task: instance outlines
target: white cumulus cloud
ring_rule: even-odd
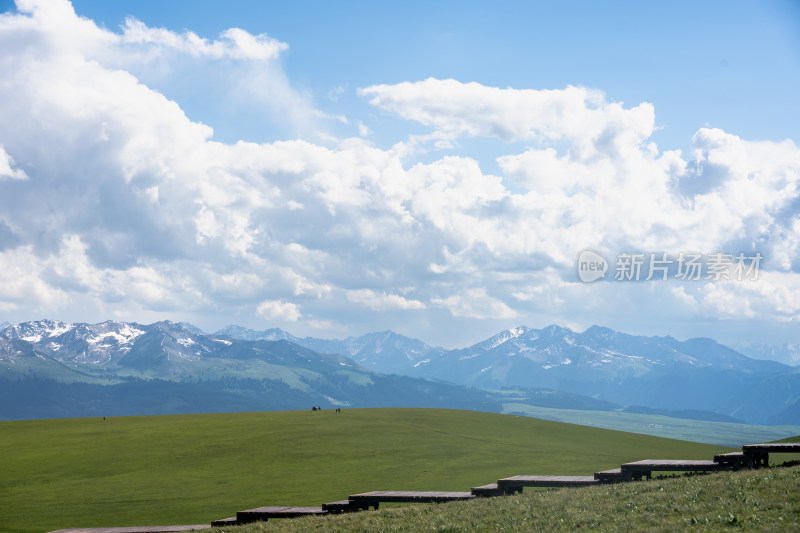
[[[227,58],[241,59],[268,60],[277,58],[282,51],[288,49],[288,45],[271,38],[265,34],[255,36],[240,28],[230,28],[221,33],[219,40],[213,41],[203,38],[192,32],[188,31],[181,34],[162,28],[150,28],[140,21],[133,18],[127,18],[124,25],[121,42],[126,44],[130,43],[152,45],[158,48],[165,48],[192,55],[206,56],[214,59]]]
[[[331,328],[357,320],[375,329],[392,328],[380,318],[398,314],[433,331],[442,322],[457,335],[466,321],[572,323],[618,316],[641,322],[649,313],[661,320],[686,312],[694,319],[769,317],[789,323],[798,319],[797,277],[800,272],[800,150],[792,141],[756,143],[712,127],[698,130],[689,153],[661,149],[652,142],[656,113],[649,103],[622,104],[597,90],[574,86],[556,90],[513,89],[436,79],[363,88],[365,102],[430,129],[430,133],[383,148],[364,138],[333,139],[324,145],[295,137],[273,142],[223,142],[157,87],[156,69],[179,72],[184,63],[224,62],[244,73],[242,95],[267,93],[302,117],[319,114],[292,88],[276,59],[287,46],[269,37],[231,29],[211,40],[186,32],[150,28],[130,18],[119,34],[77,16],[68,1],[20,1],[19,14],[0,14],[0,224],[0,310],[66,319],[92,308],[97,320],[126,313],[208,315],[228,324],[231,316]],[[576,254],[587,247],[612,256],[622,251],[763,253],[762,278],[747,285],[663,282],[583,285],[575,277]],[[494,173],[487,172],[482,161],[458,150],[459,139],[502,138]],[[408,146],[430,141],[449,153],[418,156]],[[362,136],[385,137],[363,119],[354,121]],[[266,71],[279,73],[277,85],[261,78]]]
[[[295,322],[302,317],[299,307],[294,303],[283,301],[264,301],[257,307],[257,313],[264,318],[270,321],[291,322]]]
[[[473,288],[445,298],[434,298],[430,301],[445,308],[454,316],[475,319],[509,319],[517,317],[518,313],[503,302],[497,298],[490,296],[487,292],[485,288]]]
[[[425,304],[417,300],[409,300],[402,296],[395,294],[380,293],[367,289],[356,290],[348,291],[346,296],[349,301],[360,304],[377,311],[381,311],[391,309],[419,310],[427,308]]]
[[[10,155],[5,151],[2,145],[0,145],[0,180],[7,179],[22,180],[29,179],[22,169],[14,168],[14,162]]]
[[[453,79],[441,80],[431,78],[418,82],[408,82],[392,85],[375,85],[361,89],[360,94],[369,98],[371,104],[434,128],[452,138],[460,136],[491,136],[510,141],[523,140],[567,140],[572,143],[571,148],[580,158],[587,158],[617,145],[620,149],[625,145],[638,144],[652,134],[655,117],[653,106],[645,102],[627,110],[620,103],[608,102],[601,91],[579,87],[570,87],[560,90],[505,89],[485,86],[475,82],[465,83]]]

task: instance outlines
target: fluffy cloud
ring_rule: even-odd
[[[264,301],[257,307],[257,313],[268,321],[275,322],[295,322],[302,317],[299,308],[296,304],[284,301]]]
[[[482,288],[469,289],[463,293],[453,295],[446,298],[433,298],[432,303],[445,307],[453,316],[480,320],[491,319],[509,319],[517,317],[518,313],[505,304],[504,302],[494,297],[488,295],[486,289]]]
[[[431,317],[448,324],[454,335],[477,319],[502,326],[508,321],[601,322],[614,313],[636,321],[649,311],[664,320],[683,311],[697,317],[797,319],[800,260],[799,200],[800,150],[791,142],[750,142],[720,130],[705,127],[695,135],[689,159],[677,151],[661,151],[649,140],[654,128],[654,108],[645,102],[629,108],[596,90],[576,87],[548,91],[503,89],[447,79],[367,87],[360,92],[370,104],[430,128],[430,132],[384,149],[358,137],[322,145],[303,140],[225,143],[214,140],[213,129],[186,116],[183,108],[145,81],[156,68],[179,68],[183,61],[227,62],[248,80],[257,86],[264,70],[279,74],[271,94],[304,117],[320,115],[292,90],[275,60],[287,45],[264,36],[231,29],[212,42],[187,31],[180,34],[128,20],[119,34],[77,17],[67,1],[19,2],[21,13],[0,16],[0,132],[0,312],[62,317],[92,309],[98,319],[124,312],[190,313],[228,324],[230,315],[251,323],[259,320],[327,328],[357,321],[372,329],[396,326],[380,323],[380,316]],[[746,285],[731,283],[579,283],[574,271],[577,253],[588,246],[612,255],[622,251],[762,252],[764,277]],[[497,156],[499,175],[484,173],[480,162],[457,151],[459,138],[495,137],[524,148]],[[416,157],[415,149],[426,143],[446,153]],[[371,130],[364,120],[355,121],[366,136]]]
[[[563,90],[521,90],[487,87],[474,82],[464,83],[454,80],[439,80],[430,78],[421,82],[371,86],[360,90],[360,94],[369,98],[371,104],[434,128],[449,138],[461,136],[490,136],[509,141],[525,140],[552,141],[567,140],[573,154],[582,159],[594,157],[600,152],[627,145],[636,145],[650,136],[653,130],[655,117],[652,104],[644,103],[630,109],[624,109],[621,104],[607,101],[603,92],[579,87],[569,87]]]
[[[27,179],[27,176],[23,170],[18,168],[14,168],[13,161],[0,144],[0,180],[7,179],[11,179],[22,180]]]
[[[239,28],[232,28],[225,31],[220,35],[220,40],[210,42],[190,31],[180,34],[161,28],[150,28],[140,21],[129,17],[125,22],[123,33],[120,40],[124,44],[139,44],[152,45],[155,50],[171,49],[183,53],[198,56],[204,56],[215,59],[227,58],[240,59],[268,60],[277,58],[282,51],[288,49],[288,45],[271,38],[264,34],[255,36]]]
[[[409,300],[402,296],[394,294],[380,293],[367,289],[362,289],[348,292],[346,298],[352,302],[361,304],[375,311],[382,311],[392,309],[418,310],[427,308],[425,304],[417,300]]]

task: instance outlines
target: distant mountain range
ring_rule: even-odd
[[[421,341],[390,332],[374,333],[338,341],[292,337],[282,330],[274,329],[261,332],[231,326],[217,333],[246,338],[291,338],[292,342],[323,352],[342,353],[377,371],[399,373],[489,390],[518,387],[557,390],[620,405],[672,411],[709,411],[755,423],[799,423],[795,413],[800,412],[800,370],[774,361],[752,359],[710,339],[701,338],[679,341],[671,337],[634,336],[595,326],[581,333],[553,325],[539,330],[522,326],[504,331],[468,348],[449,350],[429,346]],[[776,389],[775,380],[782,385]]]
[[[447,350],[387,330],[339,340],[295,337],[280,329],[256,331],[232,325],[209,335],[190,324],[165,321],[149,325],[109,321],[98,324],[69,324],[48,319],[0,327],[0,418],[20,418],[180,412],[213,412],[347,406],[429,406],[501,411],[505,402],[551,407],[654,413],[713,420],[739,420],[763,424],[800,424],[800,371],[775,361],[755,360],[706,338],[681,341],[668,337],[640,337],[594,326],[581,333],[553,325],[539,330],[525,327],[512,328],[467,348]]]
[[[432,358],[443,355],[447,350],[430,346],[419,340],[411,338],[389,331],[368,333],[359,337],[349,337],[342,340],[329,340],[310,337],[298,338],[280,329],[275,328],[262,331],[257,331],[232,325],[215,332],[215,335],[222,335],[245,340],[285,340],[321,353],[340,354],[345,355],[366,368],[381,372],[407,374],[409,369],[424,363]]]

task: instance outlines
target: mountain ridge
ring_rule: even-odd
[[[449,350],[427,346],[421,341],[390,332],[395,338],[394,351],[357,350],[354,346],[370,346],[368,340],[377,333],[342,340],[298,339],[293,340],[312,349],[358,355],[358,363],[374,370],[447,381],[461,385],[491,390],[507,387],[541,387],[590,397],[618,404],[673,412],[709,411],[731,418],[744,418],[754,424],[795,418],[782,412],[800,400],[800,394],[793,385],[784,386],[789,398],[780,403],[769,406],[761,414],[743,408],[737,399],[743,395],[759,395],[757,391],[768,386],[770,377],[789,373],[788,381],[795,380],[792,367],[776,362],[750,358],[709,338],[698,337],[680,341],[670,336],[635,336],[594,325],[581,333],[553,324],[538,330],[522,325],[504,330],[471,346]],[[414,343],[425,348],[410,353],[404,346]],[[248,330],[252,336],[259,333]]]
[[[402,376],[409,390],[392,389],[409,402],[412,390],[436,389],[440,403],[445,389],[456,397],[470,398],[486,406],[489,396],[474,392],[511,388],[554,390],[607,404],[675,412],[705,411],[754,423],[800,422],[800,372],[781,363],[752,359],[711,339],[697,338],[679,341],[670,336],[656,337],[635,336],[594,325],[581,333],[553,324],[540,329],[517,325],[467,347],[447,350],[389,330],[341,339],[298,338],[278,328],[259,331],[232,325],[209,335],[190,324],[161,321],[149,325],[110,321],[94,324],[61,322],[47,319],[8,326],[0,331],[0,377],[7,379],[44,379],[62,383],[81,382],[99,385],[117,385],[135,380],[156,380],[181,383],[247,380],[280,382],[313,398],[322,398],[330,405],[350,405],[376,393],[358,387],[373,387],[391,375]],[[771,399],[764,408],[753,408],[761,397]],[[541,395],[526,401],[546,401]],[[500,397],[494,395],[494,410]]]
[[[0,418],[11,419],[33,417],[122,415],[301,409],[313,406],[337,407],[402,406],[474,409],[499,412],[503,407],[486,392],[428,379],[377,373],[364,368],[342,354],[322,354],[283,339],[250,341],[197,333],[195,328],[169,321],[162,321],[147,325],[109,321],[97,324],[71,324],[48,319],[15,325],[0,331],[0,386],[3,398],[0,408]]]

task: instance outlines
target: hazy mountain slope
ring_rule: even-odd
[[[800,400],[800,371],[795,370],[790,372],[770,376],[760,381],[738,394],[729,396],[726,402],[729,406],[732,415],[745,420],[759,420],[769,424],[797,424],[800,420],[800,410],[797,405]]]
[[[775,344],[752,342],[739,342],[730,346],[735,350],[749,357],[757,359],[762,359],[771,360],[794,366],[800,365],[800,345],[792,343]]]
[[[410,338],[391,331],[375,332],[356,337],[348,337],[342,340],[320,339],[311,337],[299,338],[277,328],[261,331],[257,331],[237,326],[229,326],[216,332],[215,335],[224,335],[243,340],[268,340],[285,339],[320,353],[341,354],[348,356],[362,366],[379,372],[408,374],[409,369],[441,355],[447,350],[441,348],[432,347],[417,339]]]

